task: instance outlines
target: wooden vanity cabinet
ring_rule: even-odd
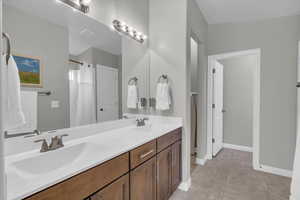
[[[153,157],[153,158],[136,168],[130,172],[130,190],[131,200],[156,200],[156,157]]]
[[[171,148],[172,154],[171,159],[172,167],[171,184],[171,188],[172,194],[176,190],[181,182],[182,177],[181,174],[181,153],[182,155],[181,150],[182,142],[180,141],[178,141],[172,145]]]
[[[89,200],[128,200],[130,199],[129,192],[129,175],[127,174],[108,186],[103,189],[90,197]]]
[[[157,170],[157,200],[166,200],[171,196],[172,190],[171,192],[172,186],[172,149],[173,148],[169,147],[168,148],[164,150],[157,155],[157,166],[156,164]]]
[[[167,200],[177,188],[181,181],[181,129],[177,129],[161,137],[153,140],[139,147],[88,170],[70,178],[47,189],[24,199],[26,200],[113,200]]]
[[[181,141],[177,141],[177,142],[173,144],[164,150],[160,152],[157,156],[157,200],[168,200],[169,198],[179,185],[181,181]]]

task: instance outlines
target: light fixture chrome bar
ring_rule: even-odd
[[[81,2],[81,0],[79,2],[79,4],[78,4],[75,2],[71,0],[55,0],[57,1],[65,4],[73,8],[86,14],[87,13],[89,12],[89,6],[83,5]]]
[[[122,33],[131,38],[141,43],[143,43],[147,37],[147,36],[142,33],[139,32],[133,28],[129,26],[125,23],[118,20],[114,20],[113,22],[113,26],[118,32]]]

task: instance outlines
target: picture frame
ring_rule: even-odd
[[[42,88],[43,86],[43,78],[42,80],[43,67],[40,58],[15,54],[13,57],[17,65],[19,72],[20,80],[22,88],[23,87],[35,87]]]

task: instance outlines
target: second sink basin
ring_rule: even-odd
[[[89,143],[83,143],[75,145],[68,147],[64,147],[60,149],[52,151],[46,153],[42,153],[38,156],[31,157],[26,159],[15,162],[12,164],[18,171],[29,174],[33,175],[37,175],[51,172],[67,166],[75,162],[86,155],[95,151],[98,147],[97,145]]]

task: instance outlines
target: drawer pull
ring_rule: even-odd
[[[140,155],[140,159],[143,159],[153,153],[154,153],[154,150],[153,149],[148,152],[144,154]]]

